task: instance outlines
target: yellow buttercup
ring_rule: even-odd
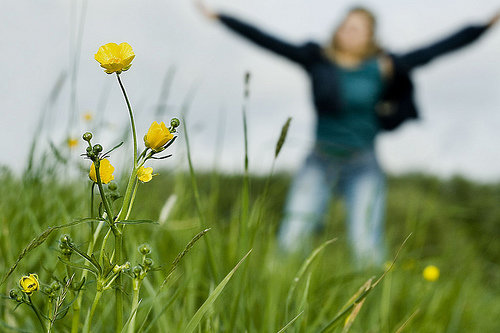
[[[147,133],[144,137],[145,146],[152,149],[153,151],[157,151],[164,146],[167,142],[173,138],[173,133],[172,135],[166,126],[162,121],[159,125],[155,120],[150,127]]]
[[[39,290],[39,285],[38,278],[37,274],[29,274],[29,276],[22,276],[19,282],[22,291],[28,295],[30,295],[35,291]]]
[[[152,178],[153,167],[148,167],[146,168],[142,166],[138,169],[137,174],[137,176],[140,181],[143,182],[149,182]]]
[[[111,74],[115,72],[119,74],[123,71],[125,71],[129,69],[133,60],[135,56],[131,46],[125,42],[120,44],[113,43],[109,43],[104,45],[100,47],[95,55],[95,59],[99,62],[102,68],[104,68],[106,73]]]
[[[439,268],[433,265],[430,265],[426,266],[422,273],[423,276],[425,280],[432,282],[433,282],[439,279],[440,273],[440,272]]]
[[[106,184],[110,182],[110,181],[114,179],[113,172],[114,172],[114,168],[111,164],[108,159],[104,159],[100,161],[99,171],[102,184]],[[93,162],[90,168],[89,177],[89,178],[96,183],[97,183],[96,172],[94,163]]]

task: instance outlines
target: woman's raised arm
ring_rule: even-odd
[[[500,13],[497,13],[494,17],[484,24],[470,25],[456,32],[445,38],[426,46],[407,53],[393,55],[393,60],[397,66],[407,71],[426,64],[435,58],[466,46],[478,39],[482,34],[499,21],[500,17]]]
[[[217,13],[206,7],[202,1],[198,0],[195,2],[201,13],[207,18],[217,20],[233,31],[248,39],[258,45],[271,51],[303,65],[306,65],[312,61],[319,53],[319,45],[311,42],[305,43],[300,45],[296,45],[282,40],[276,37],[272,36],[249,24],[229,15],[221,13]]]

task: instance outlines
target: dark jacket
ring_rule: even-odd
[[[404,54],[388,54],[392,60],[394,69],[392,79],[390,79],[377,112],[380,128],[387,130],[391,130],[397,127],[407,119],[418,118],[417,108],[414,101],[414,89],[410,74],[413,69],[427,63],[436,57],[460,48],[479,38],[489,25],[470,25],[451,35],[437,42]],[[317,115],[329,115],[334,116],[340,105],[336,69],[336,65],[324,55],[323,49],[318,43],[309,41],[300,45],[291,44],[268,34],[249,24],[226,14],[219,14],[218,18],[225,26],[263,47],[289,59],[301,65],[311,78],[313,98]]]

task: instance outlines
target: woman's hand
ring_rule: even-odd
[[[489,27],[491,27],[497,23],[500,19],[500,11],[496,13],[490,20],[488,24]]]
[[[216,12],[206,6],[203,0],[194,0],[194,3],[202,15],[209,19],[214,20],[218,18],[218,16]]]

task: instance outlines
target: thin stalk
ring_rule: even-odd
[[[205,218],[202,211],[201,202],[199,194],[196,180],[194,170],[192,163],[190,151],[189,141],[186,124],[185,120],[183,118],[182,122],[184,130],[186,142],[187,154],[191,180],[194,194],[197,211],[201,223],[205,228],[206,224]],[[209,262],[210,271],[215,282],[217,279],[217,273],[215,261],[212,250],[211,245],[207,237],[204,237],[204,241],[206,245],[207,250],[207,254]]]
[[[102,291],[96,291],[96,294],[90,310],[89,311],[86,318],[83,330],[82,332],[86,333],[90,333],[91,331],[90,329],[93,316],[95,312],[97,305],[98,304],[102,294]]]
[[[103,239],[101,246],[100,252],[99,259],[100,264],[103,265],[103,261],[104,251],[107,241],[111,233],[111,227],[107,232]]]
[[[119,229],[115,224],[113,220],[113,215],[106,197],[105,197],[100,176],[99,168],[97,163],[95,164],[96,170],[96,177],[102,200],[104,204],[109,222],[110,222],[110,227],[115,237],[115,262],[120,265],[122,258],[121,259],[122,250],[122,233]],[[123,297],[120,289],[122,282],[121,275],[119,272],[115,285],[115,291],[116,319],[116,332],[121,332],[121,328],[123,325]]]
[[[131,310],[133,314],[128,327],[128,332],[130,333],[134,333],[135,331],[135,325],[136,315],[138,310],[139,300],[139,293],[141,282],[142,281],[138,278],[134,278],[133,281],[133,296]]]
[[[243,116],[244,141],[244,151],[245,155],[244,160],[244,175],[243,179],[242,200],[242,213],[240,223],[240,229],[239,231],[240,239],[246,239],[246,230],[248,227],[249,198],[249,172],[248,149],[247,122],[246,113],[246,102],[243,107],[242,118]],[[246,242],[242,242],[243,247],[247,245]]]
[[[116,323],[115,332],[120,333],[123,325],[123,297],[121,289],[122,283],[122,275],[120,270],[116,279],[115,284],[115,291],[116,319]],[[120,265],[122,258],[122,234],[120,230],[116,228],[112,230],[115,237],[115,262]]]
[[[137,140],[135,124],[134,118],[131,106],[127,95],[118,72],[117,77],[118,81],[126,102],[129,114],[131,125],[133,140],[133,168],[128,182],[126,191],[121,209],[118,217],[118,221],[121,221],[127,213],[130,205],[131,196],[133,191],[134,184],[137,173]]]
[[[90,217],[93,218],[94,216],[94,204],[93,206],[94,192],[95,184],[96,183],[92,182],[90,194]],[[91,226],[93,225],[91,224],[90,224]]]
[[[32,302],[31,297],[28,295],[29,304],[31,308],[32,308],[35,313],[38,320],[42,328],[42,331],[45,332],[46,332],[46,328],[40,313],[39,312],[37,308],[36,308]]]
[[[130,118],[133,137],[134,151],[134,158],[133,162],[134,168],[135,169],[137,165],[137,141],[135,123],[133,114],[131,106],[127,95],[125,89],[123,85],[120,77],[118,73],[117,74],[117,78],[121,89],[125,99],[127,106]]]
[[[110,225],[111,227],[114,223],[113,218],[113,214],[111,210],[111,208],[103,190],[102,181],[100,175],[100,161],[97,161],[97,163],[93,163],[96,171],[96,175],[97,183],[99,190],[102,202],[103,202],[105,209]]]
[[[131,199],[130,204],[128,208],[127,213],[125,217],[125,221],[126,220],[128,219],[132,209],[134,201],[135,201],[136,194],[138,186],[138,179],[136,179],[134,184],[134,188]]]
[[[128,211],[128,207],[130,206],[132,193],[133,193],[134,185],[135,181],[137,177],[137,168],[134,167],[134,168],[129,179],[127,187],[121,209],[118,215],[117,221],[121,221],[125,219],[126,214]]]
[[[79,331],[80,318],[81,306],[83,297],[83,293],[79,292],[76,300],[73,304],[73,313],[71,333],[78,333]],[[88,247],[87,254],[89,256],[91,256],[99,234],[105,222],[100,222],[93,234]],[[87,278],[88,271],[83,269],[82,276],[82,281]],[[89,266],[89,263],[85,261],[85,265]],[[94,184],[92,185],[92,192],[94,188]],[[102,266],[102,259],[100,263]],[[105,244],[105,241],[102,242]]]

